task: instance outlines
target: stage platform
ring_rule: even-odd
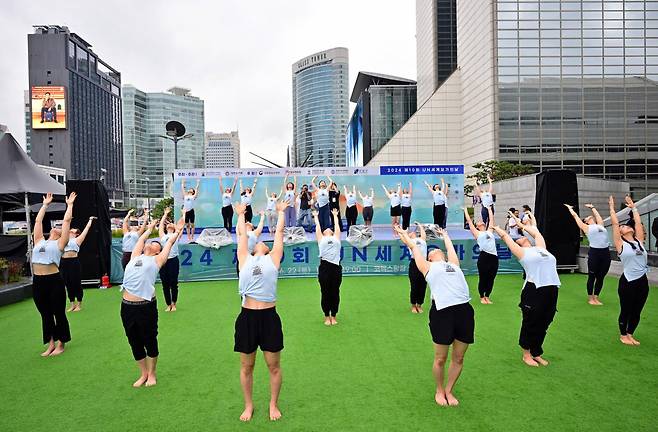
[[[408,250],[394,234],[390,226],[379,225],[374,227],[374,241],[366,247],[354,247],[345,240],[345,233],[342,233],[342,267],[344,276],[389,274],[396,275],[407,274],[409,261],[411,256]],[[237,247],[235,243],[216,249],[207,248],[194,243],[188,243],[186,238],[182,237],[179,245],[180,281],[198,281],[236,279],[236,257]],[[316,277],[319,263],[317,244],[313,233],[307,233],[307,242],[291,245],[286,245],[280,271],[280,277]],[[448,226],[448,231],[461,262],[461,266],[465,274],[476,274],[479,249],[470,232],[461,228]],[[501,240],[497,240],[497,247],[500,260],[499,273],[517,273],[521,271],[521,266]],[[121,239],[113,239],[111,281],[118,284],[123,278],[121,263]],[[428,248],[444,248],[443,240],[431,239],[428,243]],[[271,233],[262,233],[261,240],[267,242],[272,240]]]

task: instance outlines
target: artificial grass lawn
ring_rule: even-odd
[[[406,277],[347,277],[343,280],[338,327],[324,327],[319,302],[319,288],[316,279],[286,279],[279,282],[279,311],[283,322],[286,347],[282,355],[284,382],[280,402],[283,418],[275,424],[267,420],[269,391],[268,376],[262,355],[258,354],[254,391],[256,410],[251,424],[237,421],[243,407],[239,381],[239,355],[233,352],[233,324],[240,307],[235,282],[183,283],[177,313],[160,313],[160,358],[157,387],[134,389],[130,386],[138,375],[119,317],[119,290],[85,290],[84,311],[69,315],[73,339],[61,357],[41,359],[40,320],[32,300],[0,308],[0,333],[4,337],[0,360],[4,378],[0,382],[0,431],[132,431],[137,430],[188,431],[278,430],[285,431],[409,431],[413,430],[470,431],[572,430],[623,431],[655,430],[658,385],[658,317],[658,295],[653,287],[636,336],[643,344],[638,347],[627,347],[618,342],[616,278],[608,278],[603,294],[604,307],[587,306],[583,275],[562,275],[558,312],[545,343],[546,357],[552,364],[546,368],[529,368],[522,363],[517,341],[520,322],[519,300],[520,274],[497,277],[491,307],[472,300],[476,313],[476,343],[467,352],[464,371],[455,392],[462,404],[456,408],[438,407],[433,401],[435,386],[431,371],[433,349],[427,324],[427,310],[422,316],[408,312],[408,283]],[[472,295],[477,298],[477,278],[468,277]],[[158,287],[159,309],[163,310],[162,290]]]

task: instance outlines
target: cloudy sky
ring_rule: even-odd
[[[220,0],[154,1],[150,0],[102,2],[97,0],[77,0],[58,2],[54,8],[43,7],[46,3],[21,0],[3,0],[0,15],[0,71],[0,94],[4,95],[0,109],[0,124],[5,124],[24,146],[23,91],[28,87],[27,66],[27,35],[35,24],[52,24],[65,25],[88,41],[99,56],[122,73],[122,83],[131,84],[145,91],[162,91],[174,85],[192,89],[192,94],[205,100],[205,130],[220,132],[239,129],[242,146],[242,164],[248,166],[253,157],[247,155],[248,150],[269,156],[277,162],[285,163],[285,149],[292,141],[291,64],[311,53],[338,46],[349,48],[350,74],[350,91],[359,70],[373,71],[415,79],[415,2],[411,0],[334,0],[325,2],[302,0]]]

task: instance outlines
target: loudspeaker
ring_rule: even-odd
[[[556,258],[558,266],[576,266],[580,240],[580,231],[564,203],[572,205],[575,211],[579,212],[577,178],[575,172],[567,170],[552,170],[539,173],[536,177],[535,215],[539,230],[545,239],[548,251],[552,253]]]
[[[102,276],[110,273],[111,257],[111,223],[109,211],[109,201],[106,189],[100,180],[68,180],[67,185],[67,195],[75,191],[77,196],[73,209],[72,227],[83,230],[90,216],[97,217],[80,249],[79,256],[81,267],[81,280],[97,284]]]

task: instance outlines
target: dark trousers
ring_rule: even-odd
[[[333,226],[332,220],[332,216],[330,212],[330,208],[328,204],[318,208],[318,217],[322,231]]]
[[[252,206],[251,205],[247,205],[246,207],[245,214],[245,222],[249,222],[250,223],[252,222],[253,214]]]
[[[611,260],[610,253],[608,248],[594,248],[590,247],[588,253],[588,268],[587,291],[588,295],[599,295],[603,287],[604,279],[608,272],[611,264]]]
[[[157,340],[158,328],[158,318],[157,303],[155,299],[151,301],[134,303],[130,302],[122,301],[120,314],[126,335],[132,351],[134,359],[137,361],[144,359],[147,355],[152,358],[158,357],[159,353]]]
[[[496,277],[499,266],[499,259],[497,255],[493,255],[486,252],[481,251],[478,258],[477,265],[479,276],[478,285],[478,289],[480,297],[489,297],[493,289],[495,277]]]
[[[356,222],[358,214],[358,210],[356,205],[354,205],[354,206],[346,208],[345,217],[346,215],[346,221],[347,225],[346,230],[349,233],[350,226],[355,225],[356,225]]]
[[[412,208],[410,207],[401,207],[402,228],[406,230],[409,226],[412,212]]]
[[[37,275],[33,275],[33,300],[41,316],[42,322],[42,329],[43,343],[47,343],[51,340],[58,341],[65,343],[70,341],[71,337],[69,325],[66,315],[66,298],[64,282],[59,272],[54,274],[41,276]]]
[[[45,116],[46,114],[49,110],[48,108],[42,108],[41,111],[41,122],[43,123],[45,119]],[[57,122],[57,111],[55,107],[49,109],[52,113],[53,115],[53,121],[56,122]]]
[[[131,258],[132,252],[123,252],[121,262],[124,272],[125,270],[125,269],[129,262]]]
[[[489,213],[487,207],[483,206],[482,205],[481,214],[483,223],[485,224],[488,229],[489,227]],[[492,214],[496,214],[495,213],[493,204],[491,207],[492,213]]]
[[[177,303],[178,295],[179,262],[178,256],[168,259],[159,272],[163,288],[163,292],[166,304],[169,305]]]
[[[229,206],[222,207],[222,211],[221,209],[223,220],[223,225],[230,233],[233,227],[233,215],[234,213],[233,208],[230,204]]]
[[[422,273],[418,269],[414,259],[411,259],[409,265],[408,271],[408,275],[410,283],[410,303],[413,305],[417,304],[422,305],[425,299],[427,283]]]
[[[333,207],[332,208],[330,203],[329,207],[330,207],[329,214],[330,226],[329,226],[335,233],[336,229],[336,226],[335,228],[333,214],[331,214],[334,208],[338,209],[338,215],[337,215],[339,226],[342,232],[343,228],[342,216],[340,212],[340,208],[335,207]]]
[[[623,274],[619,278],[618,292],[620,302],[619,327],[621,335],[633,334],[638,326],[640,321],[640,315],[648,297],[649,287],[647,276],[645,275],[638,279],[629,282]]]
[[[519,344],[523,349],[528,350],[533,357],[539,356],[543,354],[543,350],[542,346],[546,336],[549,327],[557,311],[558,286],[546,286],[538,288],[532,283],[528,281],[525,285],[521,293],[521,300],[519,306],[522,312],[522,322],[519,339]]]
[[[433,208],[433,222],[435,225],[439,225],[440,227],[445,228],[445,219],[446,207],[443,203],[442,205],[434,205]]]
[[[321,260],[318,270],[318,278],[321,290],[321,307],[325,316],[336,316],[338,312],[340,300],[340,286],[342,282],[342,267],[324,260]]]
[[[69,301],[72,302],[76,301],[81,302],[83,298],[83,291],[81,283],[81,269],[80,262],[78,257],[73,257],[71,258],[62,258],[60,261],[60,272],[64,281]]]

